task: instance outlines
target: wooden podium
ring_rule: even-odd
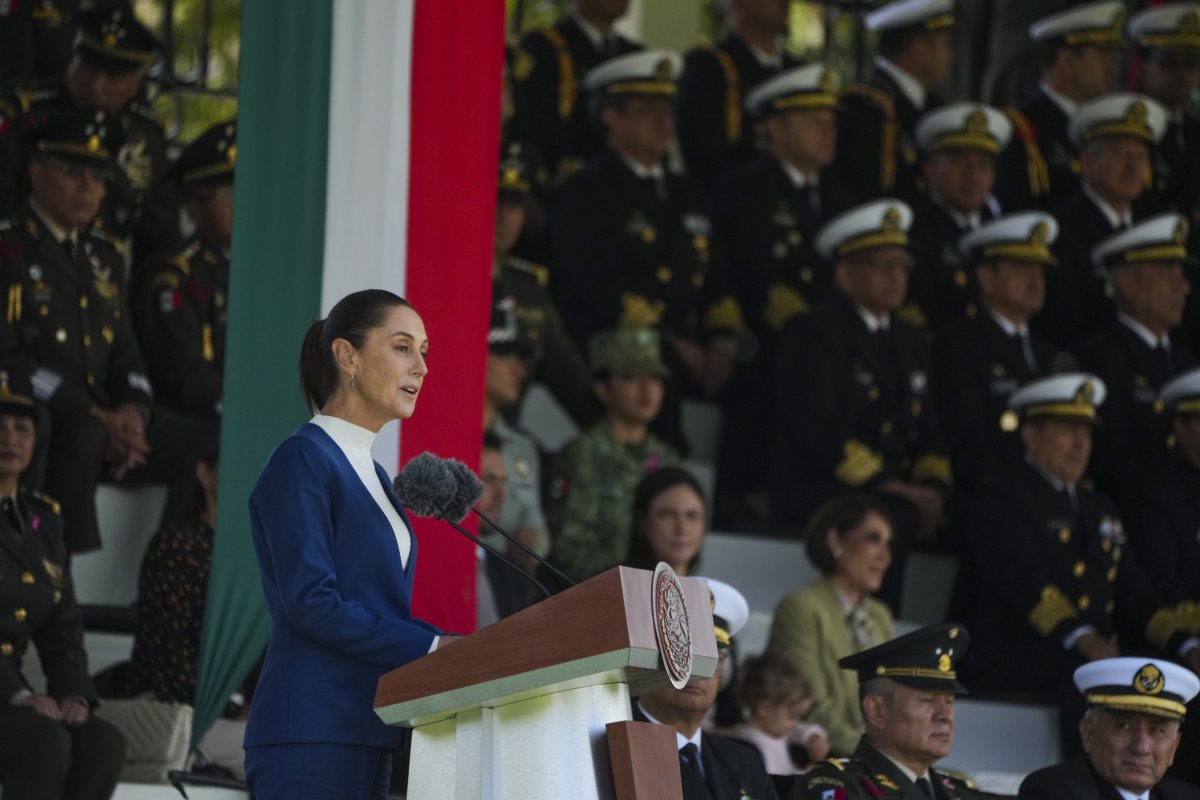
[[[656,638],[651,571],[617,567],[382,676],[377,689],[375,711],[388,724],[413,727],[408,796],[413,800],[505,800],[509,798],[575,798],[589,800],[651,797],[649,786],[657,786],[655,798],[671,798],[670,786],[680,786],[673,728],[629,722],[616,726],[612,758],[605,726],[631,720],[630,697],[670,685]],[[681,578],[692,642],[693,680],[712,676],[718,664],[708,587],[701,579]]]

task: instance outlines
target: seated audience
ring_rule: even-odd
[[[1158,393],[1162,386],[1182,371],[1196,365],[1196,357],[1185,348],[1172,344],[1171,335],[1182,321],[1190,286],[1183,269],[1189,257],[1186,247],[1188,223],[1180,214],[1166,213],[1145,220],[1101,242],[1092,253],[1097,267],[1107,271],[1115,297],[1118,318],[1082,345],[1079,355],[1083,366],[1098,375],[1107,385],[1107,398],[1098,410],[1103,423],[1095,432],[1095,451],[1089,471],[1099,490],[1111,497],[1123,513],[1131,513],[1138,482],[1165,462],[1169,451],[1169,421],[1161,412]]]
[[[549,560],[573,580],[584,580],[622,562],[629,549],[634,489],[643,476],[661,467],[679,464],[678,452],[648,430],[662,406],[666,369],[661,356],[658,332],[645,328],[621,328],[600,333],[590,341],[590,358],[595,392],[605,410],[603,419],[567,445],[560,456],[552,486],[553,499],[561,510],[561,521]]]
[[[540,555],[544,555],[550,550],[551,540],[541,501],[541,454],[534,440],[504,416],[502,410],[519,402],[532,350],[518,322],[513,299],[496,297],[493,305],[491,327],[488,333],[483,429],[497,437],[505,475],[505,497],[498,517],[485,511],[489,519]],[[489,554],[486,560],[499,616],[506,617],[526,607],[539,599],[536,587]],[[485,524],[480,530],[483,540],[531,574],[536,569],[536,560]]]
[[[892,613],[874,597],[891,562],[892,525],[887,507],[869,495],[845,494],[828,501],[813,517],[804,536],[809,559],[824,575],[817,582],[782,599],[775,611],[767,651],[788,657],[808,683],[814,702],[808,720],[825,728],[833,754],[845,756],[854,751],[863,730],[855,675],[841,668],[838,660],[891,639],[894,632]]]
[[[775,423],[771,483],[772,514],[778,522],[799,526],[829,497],[851,490],[869,492],[889,507],[894,528],[894,561],[879,595],[894,611],[899,607],[907,552],[913,540],[934,541],[943,523],[943,505],[952,483],[950,464],[945,452],[933,390],[932,361],[926,335],[896,315],[904,300],[913,261],[908,249],[912,211],[901,201],[886,199],[861,205],[829,221],[817,235],[816,251],[833,263],[834,293],[810,314],[798,316],[784,333],[775,366]]]
[[[167,178],[182,188],[185,210],[196,230],[180,250],[155,256],[137,272],[130,294],[134,327],[145,356],[159,403],[186,414],[213,419],[220,415],[225,361],[236,148],[236,120],[216,124],[190,143],[169,171]]]
[[[933,766],[950,755],[954,742],[955,698],[967,692],[958,679],[956,664],[967,651],[970,639],[964,627],[950,623],[925,627],[840,660],[842,668],[856,671],[865,731],[851,758],[830,760],[818,765],[795,783],[791,800],[871,800],[890,796],[931,800],[978,800],[982,796],[968,783]]]
[[[194,705],[209,574],[212,562],[219,452],[214,444],[195,466],[196,494],[191,513],[157,531],[148,546],[139,572],[135,635],[125,694],[149,693],[159,701]],[[228,702],[222,714],[198,745],[198,760],[224,768],[239,779],[244,779],[242,740],[254,678],[250,676]]]
[[[716,732],[754,745],[762,755],[766,771],[773,775],[799,774],[807,765],[824,759],[829,754],[829,743],[825,730],[819,725],[803,721],[813,706],[813,698],[803,677],[791,660],[780,654],[769,653],[747,659],[742,668],[739,695],[746,712],[745,721],[737,726]],[[795,753],[796,748],[800,750],[799,759]]]
[[[93,715],[97,700],[83,644],[82,619],[74,596],[58,503],[19,486],[19,477],[31,460],[36,435],[31,386],[15,372],[0,372],[0,643],[0,795],[15,800],[102,800],[111,796],[122,768],[126,743],[117,728]],[[35,692],[19,669],[30,643],[35,646],[47,681],[45,692]]]
[[[1070,678],[1080,664],[1148,648],[1183,656],[1189,620],[1160,599],[1158,588],[1148,581],[1129,552],[1125,526],[1107,498],[1080,485],[1091,454],[1092,433],[1105,392],[1104,382],[1087,373],[1070,373],[1033,381],[1012,395],[1010,405],[1020,416],[1025,462],[998,473],[975,495],[965,557],[974,576],[975,640],[963,672],[978,686],[998,690],[1053,693],[1059,705],[1063,754],[1074,755],[1080,746],[1071,721],[1079,714],[1079,699]]]
[[[1073,680],[1087,707],[1078,723],[1084,751],[1067,762],[1035,771],[1021,783],[1018,800],[1060,800],[1089,797],[1154,798],[1164,800],[1197,800],[1200,790],[1176,778],[1165,775],[1181,742],[1181,730],[1188,704],[1200,690],[1200,681],[1191,671],[1167,661],[1142,657],[1110,658],[1078,667]]]
[[[660,562],[666,562],[680,577],[695,573],[698,567],[705,535],[706,503],[703,489],[691,473],[680,467],[669,466],[657,470],[644,476],[634,489],[632,532],[629,549],[625,562],[629,566],[652,570]]]
[[[778,796],[761,760],[750,745],[713,735],[701,729],[705,716],[716,703],[723,671],[730,660],[733,637],[747,622],[746,600],[736,589],[720,581],[709,581],[713,602],[713,623],[719,657],[716,670],[710,678],[691,682],[682,690],[669,685],[633,700],[633,720],[674,726],[684,800],[714,800],[718,798],[748,798],[752,800],[774,800]]]

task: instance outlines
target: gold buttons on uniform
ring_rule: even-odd
[[[12,655],[14,651],[12,644],[5,642],[0,643],[0,655],[8,657]]]
[[[79,304],[80,308],[85,309],[89,308],[89,301],[88,296],[84,295],[80,297]]]
[[[1019,426],[1019,418],[1016,412],[1011,409],[1004,411],[1000,419],[1000,427],[1003,432],[1015,432]]]
[[[94,385],[95,381],[94,375],[89,373],[86,377],[86,382],[90,385]]]
[[[89,334],[85,334],[82,341],[85,347],[90,347],[91,343],[91,338]]]
[[[21,574],[21,581],[23,584],[30,585],[35,583],[35,577],[33,573],[28,571],[26,571]]]
[[[960,269],[956,271],[953,277],[954,282],[959,288],[967,286],[968,278],[966,272]]]
[[[1110,539],[1103,539],[1101,545],[1104,552],[1108,552],[1112,549],[1112,544]]]
[[[659,281],[663,283],[667,283],[671,280],[672,274],[670,269],[665,266],[661,266],[656,272],[656,276]]]
[[[1114,566],[1110,567],[1107,573],[1107,578],[1108,582],[1112,583],[1116,581],[1118,573],[1118,568]]]
[[[43,305],[39,307],[39,316],[45,317],[49,315],[50,310],[48,305]]]
[[[1068,543],[1071,538],[1071,532],[1069,528],[1065,527],[1059,530],[1058,535],[1060,542],[1064,543]]]
[[[55,590],[53,593],[53,600],[56,605],[61,602],[63,596],[61,590]]]
[[[62,343],[66,342],[68,334],[64,328],[59,328],[55,333],[55,338],[57,342]]]
[[[1083,576],[1086,570],[1086,565],[1083,560],[1076,562],[1073,568],[1073,572],[1074,576],[1078,578]]]
[[[1079,597],[1077,605],[1080,610],[1087,610],[1090,606],[1090,597],[1086,594]]]
[[[24,622],[27,617],[27,611],[23,608],[16,608],[13,613],[13,617],[16,622]]]

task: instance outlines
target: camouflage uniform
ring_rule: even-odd
[[[623,443],[616,440],[609,424],[602,422],[586,431],[565,448],[553,486],[554,499],[562,504],[564,513],[550,560],[574,580],[584,580],[622,562],[628,551],[631,532],[633,494],[637,483],[648,473],[662,466],[676,465],[681,461],[677,450],[651,434],[640,444]]]

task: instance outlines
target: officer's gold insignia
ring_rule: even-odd
[[[1049,235],[1049,225],[1045,222],[1039,222],[1032,230],[1030,234],[1030,243],[1040,245],[1045,245]]]
[[[693,246],[698,251],[706,251],[709,246],[708,238],[702,235],[698,235],[693,238]]]
[[[1183,244],[1188,236],[1189,228],[1188,223],[1186,219],[1181,219],[1176,228],[1174,234],[1174,241],[1178,244]]]
[[[656,230],[652,227],[645,227],[642,232],[642,239],[648,244],[653,243],[656,238]]]
[[[118,41],[118,37],[114,33],[110,33],[105,35],[103,40],[104,46],[111,49],[116,47]]]
[[[525,50],[518,49],[512,68],[512,75],[515,80],[519,82],[526,80],[531,73],[536,63],[535,58]]]
[[[100,148],[100,138],[96,135],[92,135],[88,140],[86,146],[89,151],[94,152],[98,151]]]
[[[1091,381],[1085,381],[1081,386],[1075,397],[1076,403],[1090,403],[1094,395],[1095,387]]]
[[[667,266],[660,266],[656,272],[657,279],[662,283],[669,283],[672,277],[672,272]]]
[[[1153,664],[1147,664],[1138,670],[1133,679],[1133,688],[1140,694],[1156,695],[1162,692],[1165,684],[1165,678],[1159,669]]]
[[[884,213],[881,224],[882,231],[885,233],[894,233],[898,231],[900,227],[900,212],[898,207],[889,207]]]
[[[959,628],[951,628],[948,634],[948,638],[953,639],[957,638],[959,634]]]
[[[1071,532],[1069,528],[1064,527],[1059,530],[1058,535],[1059,540],[1063,543],[1069,543],[1071,536]]]
[[[1138,125],[1145,126],[1148,116],[1148,112],[1147,107],[1143,101],[1138,100],[1130,104],[1126,112],[1126,121]]]
[[[232,144],[227,148],[226,157],[229,164],[234,165],[236,162],[237,149],[236,145]]]
[[[528,460],[522,457],[519,457],[514,460],[514,469],[520,478],[527,480],[532,477],[532,468]]]
[[[961,288],[966,286],[968,282],[967,274],[962,270],[957,270],[954,275],[954,281],[955,285]]]
[[[988,130],[987,118],[985,113],[981,110],[977,109],[967,116],[964,126],[964,131],[968,133],[986,133]]]
[[[837,73],[831,70],[826,70],[823,74],[820,80],[819,87],[820,91],[826,93],[835,93],[839,87],[839,79]]]
[[[658,81],[671,81],[672,63],[670,59],[665,58],[660,60],[656,66],[654,76]]]
[[[951,667],[951,660],[948,654],[943,653],[939,657],[937,667],[938,671],[945,673],[950,671]]]
[[[64,577],[64,572],[62,567],[53,562],[48,559],[43,559],[43,567],[47,574],[54,582],[58,583],[62,581]]]
[[[880,773],[875,776],[876,781],[885,788],[892,790],[899,790],[899,786],[895,783],[884,773]]]

